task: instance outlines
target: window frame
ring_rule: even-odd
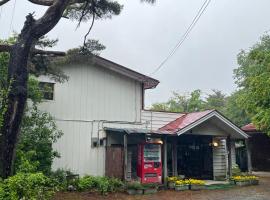
[[[53,82],[43,81],[39,81],[39,88],[42,94],[42,100],[45,101],[54,101],[55,99],[55,83]],[[52,88],[52,91],[45,91],[45,87],[47,87],[48,85],[51,90]],[[48,98],[45,97],[50,97]],[[50,98],[51,97],[53,98]]]

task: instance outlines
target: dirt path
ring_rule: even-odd
[[[95,195],[88,193],[58,193],[54,200],[95,200],[99,199],[110,200],[181,200],[179,199],[188,200],[270,200],[270,176],[260,178],[260,186],[236,187],[232,189],[224,190],[214,190],[192,191],[179,192],[171,191],[160,191],[156,194],[152,195],[134,196],[127,195],[121,193],[113,194],[106,196]]]

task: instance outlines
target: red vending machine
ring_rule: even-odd
[[[161,151],[161,144],[159,143],[145,143],[143,144],[139,144],[138,147],[138,155],[137,170],[137,174],[141,181],[141,183],[162,183],[162,172]]]

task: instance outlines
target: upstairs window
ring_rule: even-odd
[[[40,89],[43,94],[43,99],[48,100],[53,100],[54,98],[54,83],[44,82],[40,82],[39,85]]]

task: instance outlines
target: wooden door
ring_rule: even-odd
[[[109,177],[113,177],[121,179],[125,178],[124,177],[124,155],[123,148],[120,146],[115,147],[111,146],[106,148],[106,162],[105,171],[105,175]]]

